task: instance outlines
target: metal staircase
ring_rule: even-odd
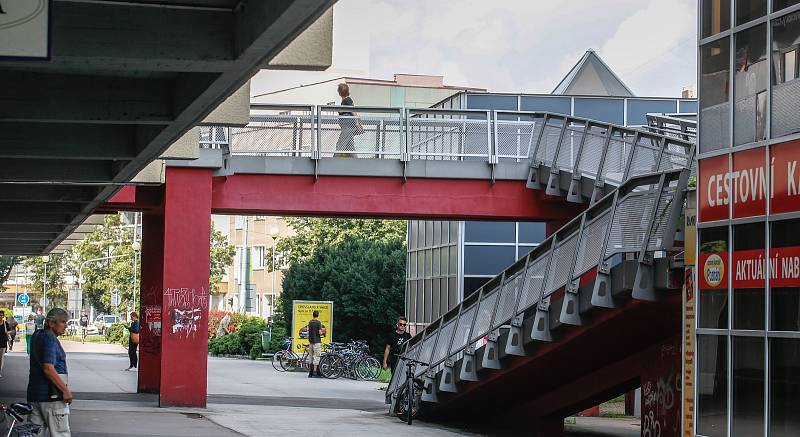
[[[416,376],[424,378],[426,386],[421,399],[435,410],[473,383],[490,380],[492,373],[508,367],[509,360],[530,355],[537,342],[559,342],[557,332],[565,327],[584,325],[586,312],[620,307],[627,300],[657,301],[664,291],[676,288],[669,281],[669,270],[680,260],[681,244],[674,239],[680,227],[687,184],[691,175],[695,146],[686,129],[676,133],[652,128],[636,129],[556,114],[537,113],[525,115],[534,121],[529,134],[531,164],[527,186],[575,202],[588,202],[590,206],[533,250],[411,339],[405,346],[404,355],[431,364],[417,368]],[[388,387],[386,399],[394,411],[397,390],[406,380],[405,372],[396,371]],[[516,137],[503,134],[503,121],[495,118],[494,149],[504,148],[503,139]],[[518,129],[521,116],[509,122]],[[401,360],[397,368],[402,369],[405,363]],[[632,284],[625,276],[633,277]]]

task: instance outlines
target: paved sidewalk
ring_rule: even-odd
[[[74,341],[60,340],[63,348],[67,354],[76,353],[112,354],[122,354],[127,355],[127,348],[118,344],[95,343],[89,342],[83,343]]]
[[[114,352],[101,354],[90,352],[95,345],[69,344],[73,351],[67,357],[71,386],[76,399],[72,407],[72,428],[75,437],[128,437],[157,436],[190,437],[224,436],[268,436],[295,433],[331,436],[376,435],[402,435],[412,433],[416,436],[478,436],[461,430],[417,421],[411,428],[387,413],[383,392],[377,383],[342,379],[335,380],[309,379],[302,373],[276,372],[269,362],[214,358],[209,358],[209,395],[207,409],[159,408],[157,395],[136,393],[137,372],[125,372],[128,362],[126,354]],[[4,377],[0,382],[0,401],[7,403],[25,399],[29,357],[23,352],[8,353]],[[567,425],[568,436],[577,437],[639,436],[639,428],[629,421],[614,419],[578,418],[574,425]]]

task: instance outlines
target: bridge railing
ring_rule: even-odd
[[[524,257],[491,280],[457,306],[430,324],[407,343],[404,353],[430,365],[417,367],[417,376],[425,375],[429,384],[439,384],[433,391],[455,383],[454,364],[459,359],[474,359],[476,349],[487,343],[496,342],[502,327],[522,328],[524,317],[547,317],[551,296],[563,289],[564,297],[560,319],[563,323],[581,324],[577,301],[581,278],[594,269],[597,275],[591,303],[601,306],[611,305],[610,289],[602,293],[598,292],[598,283],[608,287],[610,269],[621,261],[623,254],[635,254],[641,270],[651,269],[655,255],[674,249],[676,232],[680,219],[689,169],[677,169],[659,173],[634,176],[556,232]],[[637,273],[633,295],[640,298],[653,298],[653,277]],[[391,396],[406,378],[404,371],[396,371],[388,387],[387,396]],[[550,324],[533,322],[533,332],[523,334],[543,341],[549,337],[548,327],[538,332],[539,327]],[[474,380],[476,364],[474,360],[470,365],[462,364],[460,379]],[[490,362],[498,359],[498,352],[484,353],[483,367],[493,368]],[[450,377],[435,378],[441,369],[451,372]],[[401,358],[397,368],[403,370],[404,363]]]
[[[202,127],[200,146],[206,148],[228,148],[232,155],[273,156],[295,156],[317,159],[331,157],[407,160],[476,160],[494,164],[503,161],[533,161],[535,166],[541,165],[618,184],[628,176],[655,171],[678,160],[685,161],[694,143],[671,132],[662,132],[618,126],[595,120],[543,112],[504,111],[293,105],[267,105],[253,105],[249,126],[236,128]]]

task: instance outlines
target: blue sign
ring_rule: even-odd
[[[27,293],[23,293],[19,295],[18,296],[18,302],[23,305],[27,305],[30,300],[30,298],[28,294]]]

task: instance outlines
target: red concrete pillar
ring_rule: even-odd
[[[681,358],[681,335],[664,342],[649,351],[650,357],[643,361],[647,365],[643,367],[641,378],[642,387],[641,404],[641,423],[642,435],[659,435],[663,437],[679,437],[681,433],[681,413],[682,391],[681,377],[682,367]]]
[[[599,417],[600,415],[600,406],[596,405],[580,412],[576,415],[583,417]]]
[[[164,221],[162,215],[144,213],[142,227],[142,243],[140,305],[141,335],[140,333],[138,385],[137,391],[141,393],[159,393],[160,387],[161,347],[161,315],[163,295],[163,275]]]
[[[161,406],[176,406],[205,407],[207,399],[207,359],[210,257],[211,183],[211,169],[167,168],[164,193],[163,228],[163,269],[161,374],[160,397],[159,402]]]

